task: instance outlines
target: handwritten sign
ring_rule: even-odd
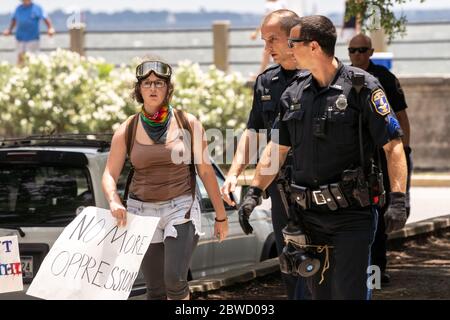
[[[17,236],[6,236],[4,237],[0,237],[0,293],[19,291],[23,290],[22,271],[19,251],[18,240]]]
[[[127,299],[138,274],[139,268],[145,253],[150,243],[160,218],[138,216],[133,214],[127,213],[127,225],[123,227],[117,227],[116,220],[111,214],[109,210],[93,207],[86,207],[64,230],[53,246],[41,265],[39,270],[26,294],[45,299]]]

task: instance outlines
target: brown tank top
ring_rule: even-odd
[[[142,201],[147,202],[166,201],[182,195],[191,193],[190,172],[189,164],[182,163],[177,165],[172,159],[172,154],[185,154],[186,148],[179,134],[175,139],[168,141],[164,144],[154,144],[150,145],[142,144],[134,140],[130,158],[135,170],[130,186],[130,196]]]

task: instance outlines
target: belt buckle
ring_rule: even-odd
[[[318,205],[322,205],[327,203],[327,202],[325,197],[320,190],[315,190],[317,191],[312,191],[313,196],[314,200],[314,202]],[[318,198],[319,195],[320,201]]]

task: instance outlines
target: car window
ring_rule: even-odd
[[[205,187],[203,183],[199,177],[197,175],[197,184],[201,198],[201,202],[202,210],[206,212],[215,210],[214,209],[211,200],[210,200]],[[219,188],[223,185],[225,181],[221,174],[220,173],[215,167],[214,169],[216,174],[216,178],[219,186]],[[235,209],[234,207],[230,206],[225,202],[224,201],[225,208],[226,210],[230,210]]]
[[[11,167],[5,166],[0,167],[0,225],[18,225],[23,226],[48,224],[65,226],[76,216],[77,208],[95,205],[88,171],[84,168],[77,168],[57,166],[15,165]]]

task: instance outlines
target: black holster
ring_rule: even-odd
[[[310,208],[311,206],[311,202],[310,193],[306,192],[309,190],[305,187],[299,186],[295,184],[291,184],[289,190],[290,188],[290,195],[291,203],[296,203],[301,209],[305,210]]]
[[[344,189],[350,191],[353,199],[357,201],[357,203],[362,207],[370,206],[371,202],[369,189],[369,185],[365,177],[364,170],[360,167],[352,170],[345,170],[342,175],[342,180]]]

